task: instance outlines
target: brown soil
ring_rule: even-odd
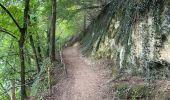
[[[66,65],[66,66],[68,73],[68,77],[64,79],[57,84],[53,87],[53,95],[48,99],[46,100],[113,100],[111,92],[110,93],[111,89],[110,90],[109,85],[107,82],[109,81],[111,74],[111,70],[110,72],[108,63],[104,63],[107,61],[96,61],[83,57],[79,49],[79,47],[75,46],[77,47],[69,47],[63,50],[63,56],[64,62]]]
[[[67,78],[64,78],[57,83],[57,84],[53,86],[52,91],[52,95],[48,95],[48,93],[43,93],[46,95],[44,95],[42,100],[115,100],[114,91],[115,93],[114,87],[115,85],[122,84],[126,84],[130,86],[133,85],[146,85],[148,81],[144,81],[144,78],[137,76],[133,76],[126,74],[125,74],[118,79],[114,81],[112,81],[114,76],[113,77],[113,73],[115,74],[116,72],[111,72],[116,70],[112,68],[112,64],[107,61],[103,60],[99,60],[97,61],[89,58],[83,57],[83,56],[80,51],[79,47],[75,46],[77,47],[69,47],[63,50],[63,57],[68,73]],[[169,96],[170,90],[170,81],[164,80],[156,80],[154,84],[152,84],[156,86],[156,91],[157,91],[154,98],[162,98],[163,96],[161,95],[165,95],[164,97],[168,98],[170,98]],[[160,95],[157,94],[163,93]],[[153,99],[156,100],[160,100],[158,99]]]

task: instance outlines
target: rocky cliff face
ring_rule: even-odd
[[[87,48],[92,48],[92,55],[99,58],[104,57],[111,59],[116,62],[116,66],[121,70],[126,69],[126,71],[131,72],[136,71],[144,73],[144,75],[148,76],[160,74],[155,78],[166,78],[170,76],[169,73],[170,66],[169,68],[170,58],[170,35],[169,37],[170,31],[170,0],[114,0],[106,6],[101,12],[101,13],[88,29],[85,35],[86,39],[82,41],[83,46]],[[105,25],[106,27],[101,28],[101,25]]]

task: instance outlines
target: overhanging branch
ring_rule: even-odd
[[[0,7],[9,15],[15,24],[18,28],[20,31],[21,29],[21,28],[16,20],[12,15],[8,9],[0,3]]]
[[[14,33],[12,33],[6,29],[1,27],[0,28],[0,32],[6,33],[7,34],[11,36],[16,39],[18,38],[14,35],[12,34]]]

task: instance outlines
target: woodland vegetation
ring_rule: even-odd
[[[158,98],[158,100],[170,100],[168,94],[170,91],[168,90],[170,75],[170,58],[169,54],[170,46],[170,41],[169,37],[170,29],[170,0],[0,0],[0,100],[21,100],[28,99],[32,97],[36,97],[42,100],[42,92],[52,88],[53,85],[59,81],[59,76],[68,74],[67,73],[62,57],[62,50],[67,47],[71,46],[76,43],[79,43],[82,53],[86,56],[96,59],[105,59],[112,62],[112,69],[113,73],[111,83],[117,81],[118,84],[114,84],[112,87],[114,92],[113,94],[116,98],[128,100],[148,100]],[[122,79],[126,80],[126,77],[129,81],[127,83],[121,82]],[[55,77],[54,73],[53,73],[56,68],[58,73]],[[161,82],[165,82],[164,87],[160,85]],[[131,80],[137,83],[135,84],[130,84]],[[142,83],[139,86],[138,82]]]

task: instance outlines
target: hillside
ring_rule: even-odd
[[[70,0],[1,0],[0,3],[0,82],[0,100],[169,100],[170,88],[170,36],[170,0]]]

